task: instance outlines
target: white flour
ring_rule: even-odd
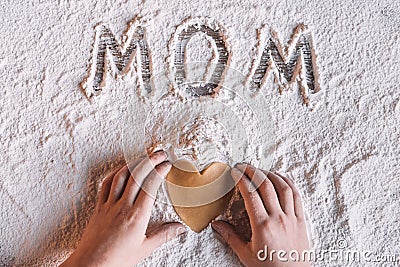
[[[230,1],[33,1],[9,1],[0,6],[2,40],[0,54],[1,93],[0,118],[0,168],[2,176],[0,183],[0,265],[51,266],[59,262],[75,247],[92,211],[100,181],[109,170],[124,163],[124,153],[131,149],[139,155],[143,150],[124,147],[127,110],[132,112],[132,106],[146,107],[170,91],[161,88],[154,92],[153,100],[137,100],[137,77],[133,68],[128,75],[117,79],[108,74],[106,84],[100,95],[88,99],[78,84],[87,76],[95,33],[94,27],[102,21],[114,32],[118,40],[132,19],[144,26],[154,75],[169,68],[174,33],[189,17],[210,17],[221,25],[232,56],[229,64],[246,78],[250,76],[260,49],[257,45],[272,27],[281,42],[286,45],[296,26],[302,23],[309,26],[316,55],[320,91],[309,96],[309,106],[305,106],[297,85],[286,88],[281,93],[272,73],[262,87],[275,130],[276,146],[273,168],[294,178],[302,193],[314,250],[338,248],[339,241],[346,240],[348,249],[377,254],[399,254],[400,204],[400,146],[399,29],[400,5],[392,1],[323,1],[315,2],[285,1]],[[233,252],[214,237],[210,227],[199,234],[190,232],[187,236],[163,246],[144,262],[141,266],[236,266],[239,262]],[[214,59],[204,35],[197,35],[188,42],[188,61],[201,61]],[[159,203],[153,210],[152,224],[179,219],[171,206]],[[320,262],[316,266],[384,266],[380,263]],[[226,214],[231,217],[243,217],[243,211],[236,201],[237,214]],[[138,138],[143,134],[135,132],[131,138]],[[198,128],[200,134],[207,130]]]

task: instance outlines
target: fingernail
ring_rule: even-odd
[[[168,161],[166,161],[168,173],[171,169],[172,167],[172,164]]]
[[[165,161],[156,167],[156,171],[157,171],[160,177],[161,178],[165,180],[172,167],[172,164],[170,162],[166,161]]]
[[[151,154],[157,154],[162,155],[166,157],[167,157],[167,155],[165,151],[163,150],[157,150],[159,151],[155,151],[155,152]]]
[[[240,166],[244,167],[248,164],[244,163],[237,163],[236,162],[235,167],[240,167]]]
[[[172,165],[169,161],[165,161],[161,164],[165,164],[167,168],[168,167],[171,168],[172,166]]]
[[[234,168],[231,170],[231,174],[234,180],[236,181],[240,180],[243,175],[243,171],[242,173],[239,169],[236,168]]]
[[[220,234],[221,233],[223,233],[224,229],[221,227],[222,226],[216,223],[212,223],[211,225],[214,230]]]
[[[242,164],[238,164],[236,167],[236,169],[240,170],[243,174],[246,169],[246,166]]]

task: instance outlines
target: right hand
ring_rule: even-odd
[[[172,166],[167,160],[167,156],[162,150],[144,158],[139,158],[129,166],[127,165],[113,172],[104,180],[96,207],[87,227],[76,250],[61,266],[66,267],[71,266],[76,267],[83,266],[87,267],[92,266],[132,266],[140,262],[158,247],[186,231],[186,227],[178,222],[167,223],[154,230],[150,234],[146,233],[157,191]]]

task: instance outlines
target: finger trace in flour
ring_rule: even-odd
[[[299,24],[294,30],[287,46],[283,46],[274,32],[261,34],[258,46],[259,54],[253,65],[248,85],[251,91],[258,91],[272,70],[275,80],[280,92],[294,83],[298,83],[303,102],[307,105],[309,101],[309,95],[319,92],[318,75],[315,55],[310,30],[303,24]],[[131,69],[132,65],[136,64],[136,73],[139,78],[140,87],[145,95],[153,90],[150,81],[152,75],[151,58],[146,39],[144,27],[140,26],[134,27],[132,21],[128,27],[121,43],[117,42],[115,36],[107,26],[103,25],[96,26],[97,31],[93,48],[93,56],[88,76],[81,85],[88,97],[99,94],[105,86],[106,74],[110,71],[118,76],[125,76]],[[214,56],[217,62],[213,70],[211,78],[207,83],[196,86],[188,86],[186,89],[188,93],[194,96],[214,95],[218,91],[218,87],[224,76],[225,68],[229,66],[231,53],[226,42],[226,32],[217,23],[211,23],[203,18],[189,19],[176,29],[171,49],[173,49],[171,62],[172,66],[172,74],[175,84],[183,85],[186,76],[184,67],[186,58],[185,50],[189,40],[198,32],[204,33],[214,47]],[[141,55],[136,55],[139,49]]]

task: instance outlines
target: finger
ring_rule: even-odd
[[[123,194],[120,200],[127,204],[132,205],[140,189],[140,185],[134,180],[132,174],[131,174],[129,178],[123,193]],[[136,159],[129,167],[130,170],[134,170],[140,162],[142,162],[145,158],[146,157],[143,157]]]
[[[185,226],[180,223],[175,222],[173,223],[167,223],[161,226],[147,237],[144,241],[143,245],[148,253],[149,254],[157,248],[161,246],[163,244],[169,241],[186,232],[187,232],[187,230]]]
[[[262,181],[258,189],[260,195],[268,214],[272,214],[277,213],[282,211],[275,188],[272,182],[267,178],[265,173],[261,170],[251,165],[247,164],[238,164],[237,166],[240,170],[244,170],[249,177],[257,177],[252,180]]]
[[[250,181],[245,174],[236,168],[232,168],[231,173],[232,177],[237,183],[240,192],[244,200],[246,210],[247,210],[253,231],[255,227],[264,223],[268,216],[264,206],[260,197],[258,193],[254,188]]]
[[[158,189],[170,170],[172,165],[168,162],[163,162],[157,166],[153,170],[149,175],[144,182],[142,187],[138,194],[137,198],[134,204],[135,208],[133,212],[140,212],[141,218],[147,225],[151,215],[151,211],[154,204]]]
[[[289,178],[285,176],[278,173],[275,173],[279,176],[289,185],[291,189],[293,194],[294,210],[296,217],[300,218],[304,218],[304,214],[303,207],[301,199],[301,196],[293,181]]]
[[[98,201],[97,204],[100,205],[104,204],[108,199],[110,192],[113,179],[114,175],[118,172],[119,169],[117,169],[109,173],[103,181],[101,185],[101,189],[99,195]]]
[[[266,175],[259,169],[249,164],[241,163],[240,163],[235,166],[235,167],[247,175],[256,189],[261,185],[266,178]]]
[[[246,251],[247,253],[247,243],[244,242],[238,235],[230,224],[223,221],[214,221],[211,225],[214,230],[221,236],[232,249],[242,262],[244,262]]]
[[[266,172],[266,174],[268,178],[272,183],[273,184],[278,195],[279,202],[283,212],[286,214],[295,214],[294,209],[293,193],[291,187],[279,176],[271,172]]]
[[[164,151],[158,151],[154,153],[143,159],[132,171],[132,178],[137,185],[139,186],[136,191],[134,189],[131,193],[135,196],[138,192],[140,187],[142,186],[143,182],[152,170],[158,165],[163,162],[167,159],[167,157]]]
[[[128,165],[125,165],[116,172],[113,178],[112,182],[109,196],[107,202],[114,203],[118,201],[121,197],[123,193],[124,189],[130,175]]]
[[[130,174],[130,170],[136,166],[143,158],[139,158],[124,166],[120,169],[115,172],[113,177],[109,195],[107,201],[114,202],[118,201],[122,196],[129,179]]]

